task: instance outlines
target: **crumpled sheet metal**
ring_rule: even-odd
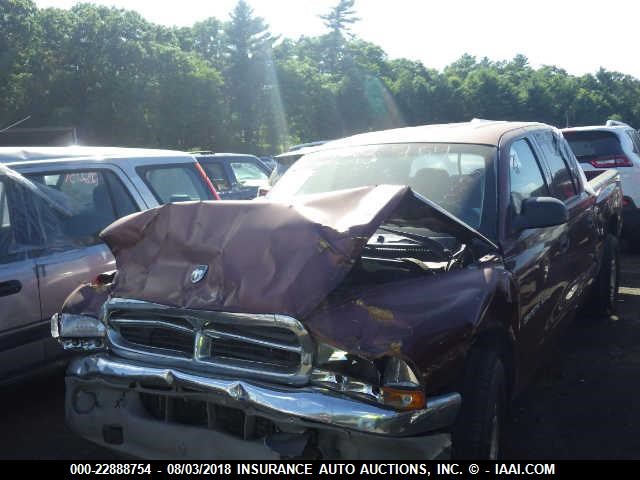
[[[411,192],[409,187],[383,185],[315,195],[293,204],[258,201],[196,202],[169,204],[122,218],[105,229],[100,235],[115,255],[118,273],[112,295],[186,308],[234,311],[252,313],[280,313],[302,319],[318,305],[343,279],[375,230]],[[208,272],[202,281],[192,284],[191,273],[198,265],[208,265]]]
[[[419,365],[437,365],[451,355],[451,346],[460,345],[460,338],[469,338],[481,319],[483,312],[502,282],[502,270],[488,265],[486,267],[457,270],[443,274],[429,275],[402,281],[351,289],[347,298],[343,298],[339,301],[327,301],[305,319],[305,325],[317,338],[325,340],[352,353],[374,358],[386,355],[400,355],[411,359]]]
[[[109,286],[100,287],[96,287],[89,284],[84,284],[79,286],[67,297],[62,308],[62,312],[78,315],[84,315],[99,318],[102,306],[108,299],[110,290]]]

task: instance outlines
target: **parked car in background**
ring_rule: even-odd
[[[293,164],[305,154],[315,151],[326,142],[319,141],[307,144],[297,145],[293,147],[287,152],[275,156],[276,165],[269,177],[268,183],[260,187],[257,192],[257,197],[265,196],[271,188]]]
[[[316,141],[299,144],[293,146],[289,148],[289,151],[293,151],[298,150],[305,149],[313,147],[318,147],[328,142],[328,140],[322,140],[320,141]]]
[[[276,167],[277,163],[274,158],[273,156],[262,156],[258,158],[270,169],[271,172]]]
[[[619,261],[617,243],[621,211],[620,174],[608,169],[588,182],[558,129],[536,123],[484,122],[406,128],[365,134],[330,143],[297,161],[263,201],[167,205],[130,216],[104,230],[102,237],[117,255],[118,272],[108,289],[85,286],[69,298],[61,313],[52,319],[52,334],[71,348],[81,339],[87,355],[74,361],[67,370],[66,419],[71,429],[91,441],[137,456],[221,459],[285,458],[366,459],[442,458],[452,454],[466,458],[495,458],[499,455],[507,404],[526,384],[548,355],[555,337],[583,304],[607,314],[615,307]]]
[[[61,306],[65,299],[78,285],[95,280],[100,273],[115,269],[115,261],[108,247],[101,242],[98,235],[102,229],[118,218],[172,201],[197,200],[213,200],[216,196],[192,155],[172,151],[88,147],[0,148],[0,279],[0,380],[50,362],[63,351],[49,337],[49,319]]]
[[[600,171],[604,169],[616,169],[620,174],[624,198],[623,203],[623,237],[628,238],[630,248],[634,251],[640,251],[640,136],[637,131],[625,123],[609,120],[605,125],[568,128],[561,130],[588,176],[593,172]]]
[[[210,154],[198,153],[195,156],[215,187],[222,200],[243,200],[256,198],[259,188],[267,184],[271,170],[259,159],[252,155],[228,153],[214,153]]]

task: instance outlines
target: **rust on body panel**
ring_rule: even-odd
[[[420,364],[427,364],[431,359],[424,358],[426,351],[435,356],[447,354],[448,339],[470,336],[482,317],[482,313],[491,301],[503,274],[496,272],[496,267],[461,269],[444,274],[428,275],[407,280],[354,288],[350,293],[341,293],[339,301],[331,297],[305,319],[305,325],[318,338],[326,339],[353,353],[369,357],[380,357],[390,354],[400,354]]]

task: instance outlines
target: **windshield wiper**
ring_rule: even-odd
[[[395,234],[403,236],[407,238],[418,242],[426,246],[433,247],[438,251],[437,253],[444,259],[450,260],[451,256],[450,251],[444,247],[441,243],[433,239],[428,236],[410,232],[404,230],[399,228],[398,229],[385,226],[379,226],[378,229],[384,231]]]

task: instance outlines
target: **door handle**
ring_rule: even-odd
[[[11,280],[4,282],[0,282],[0,297],[9,296],[17,293],[21,291],[22,285],[20,281],[16,280]]]

